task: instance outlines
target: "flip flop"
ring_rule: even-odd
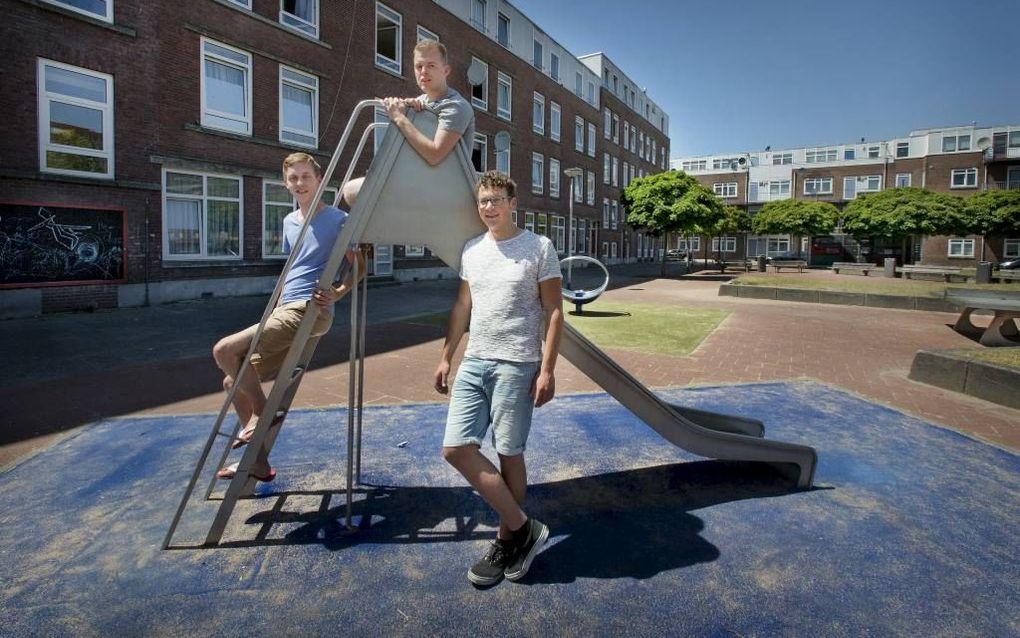
[[[231,449],[238,449],[248,444],[251,440],[254,434],[254,428],[245,427],[238,435],[231,445]],[[276,427],[282,424],[286,415],[287,414],[279,414],[274,418],[269,427],[271,428]]]
[[[225,480],[233,479],[237,472],[238,467],[238,463],[233,464],[221,469],[217,473],[217,478]],[[272,482],[276,477],[276,471],[270,467],[268,474],[264,476],[258,476],[254,474],[249,474],[250,477],[262,482]]]

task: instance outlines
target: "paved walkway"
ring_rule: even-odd
[[[717,280],[657,279],[658,265],[636,265],[614,269],[614,286],[605,298],[619,302],[658,303],[728,310],[731,315],[688,357],[670,357],[616,350],[609,353],[649,387],[729,384],[797,378],[812,378],[999,445],[1020,451],[1020,411],[911,381],[906,377],[916,350],[980,346],[949,328],[956,317],[950,314],[719,297]],[[11,362],[0,370],[0,405],[5,406],[0,433],[0,468],[52,443],[55,436],[96,419],[118,415],[206,413],[220,410],[219,374],[208,352],[217,337],[247,325],[260,316],[265,297],[208,300],[149,308],[4,321],[0,327],[0,360]],[[435,321],[408,318],[445,311],[454,297],[456,282],[437,281],[370,290],[365,402],[369,405],[438,401],[431,378],[444,335]],[[294,407],[330,406],[347,403],[347,305],[338,307],[336,327],[324,340],[295,400]],[[557,368],[558,392],[572,393],[599,389],[582,373],[564,361]]]

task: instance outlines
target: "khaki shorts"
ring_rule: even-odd
[[[261,380],[266,381],[274,378],[283,364],[289,349],[300,326],[307,305],[312,305],[311,301],[296,301],[277,307],[270,316],[255,350],[251,357],[251,362]],[[320,311],[313,326],[310,338],[317,338],[329,331],[333,321],[332,313]],[[248,329],[254,337],[259,326],[255,325]]]

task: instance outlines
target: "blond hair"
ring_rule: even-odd
[[[310,154],[303,152],[293,152],[284,159],[282,167],[283,172],[285,176],[288,168],[300,163],[308,163],[312,166],[316,176],[321,177],[322,175],[322,168],[314,158]]]
[[[441,59],[444,64],[448,64],[448,56],[447,49],[443,43],[434,40],[426,39],[418,42],[414,48],[415,53],[419,52],[424,53],[428,51],[438,51],[440,55]]]
[[[500,189],[504,189],[508,198],[514,199],[516,195],[516,184],[514,180],[507,175],[499,171],[493,170],[485,172],[476,183],[475,192],[476,196],[482,187],[491,190]]]

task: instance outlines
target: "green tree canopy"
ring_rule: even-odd
[[[666,171],[634,180],[623,190],[622,201],[627,210],[627,222],[654,235],[659,235],[670,232],[691,233],[710,227],[723,215],[723,206],[715,195],[694,178],[681,171]]]
[[[963,209],[965,218],[972,224],[968,231],[974,234],[1004,236],[1015,236],[1020,234],[1020,190],[999,190],[997,191],[986,191],[972,196],[963,201]]]
[[[873,193],[861,194],[844,209],[845,220],[843,227],[846,232],[857,237],[878,236],[889,238],[903,238],[915,235],[949,235],[968,234],[972,228],[963,211],[963,201],[958,197],[917,188],[896,188]]]
[[[752,218],[752,229],[757,234],[790,234],[798,236],[807,236],[830,233],[835,228],[839,213],[835,206],[826,202],[787,199],[769,202]]]

